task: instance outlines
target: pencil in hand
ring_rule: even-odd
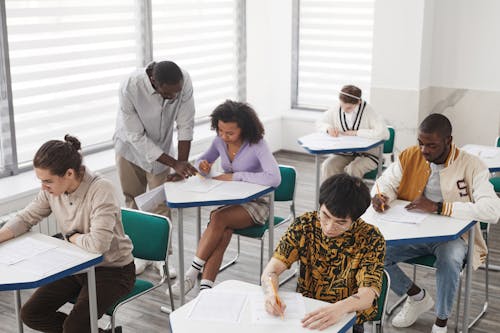
[[[280,309],[280,316],[283,321],[284,319],[284,314],[282,310],[282,303],[280,297],[279,297],[277,289],[272,280],[272,278],[273,277],[269,276],[269,282],[272,287],[273,292],[276,302]]]
[[[381,202],[381,208],[382,212],[385,211],[384,201],[383,197],[381,193],[377,182],[375,182],[377,193],[377,195],[379,199]]]

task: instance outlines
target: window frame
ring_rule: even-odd
[[[0,90],[0,102],[6,100],[7,104],[8,114],[4,115],[0,113],[0,119],[5,116],[6,120],[2,123],[8,122],[10,135],[6,135],[0,138],[0,158],[6,159],[5,164],[0,169],[0,178],[16,175],[33,169],[31,161],[20,164],[18,162],[13,100],[10,68],[6,3],[0,0],[0,53],[2,57],[0,64],[5,70],[5,74],[0,70],[0,88],[5,88]],[[144,67],[153,60],[152,0],[136,0],[136,18],[140,23],[136,25],[136,34],[143,37],[137,39],[137,68]],[[237,33],[239,36],[235,42],[237,65],[236,79],[237,83],[237,98],[242,101],[246,101],[246,0],[234,0],[234,5],[236,10],[235,20],[238,28]],[[84,156],[89,154],[101,152],[113,148],[113,143],[110,139],[109,141],[90,144],[83,147],[82,152]],[[205,124],[209,122],[209,117],[205,116],[196,119],[195,125]],[[7,150],[10,154],[2,155]],[[0,132],[0,135],[5,135]]]

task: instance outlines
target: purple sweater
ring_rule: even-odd
[[[263,185],[276,187],[282,182],[278,165],[267,144],[263,139],[255,144],[250,144],[245,141],[240,148],[232,162],[230,161],[226,143],[218,136],[213,140],[211,145],[207,151],[197,160],[195,165],[199,170],[199,165],[200,161],[205,160],[212,164],[218,157],[221,157],[221,165],[225,173],[233,173],[233,180],[237,181],[241,181]]]

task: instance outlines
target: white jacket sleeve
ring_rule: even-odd
[[[451,216],[456,218],[476,220],[480,222],[497,223],[500,218],[500,200],[494,191],[492,184],[489,181],[490,174],[488,170],[484,169],[477,173],[473,178],[472,193],[472,198],[474,202],[463,202],[443,203],[443,211],[445,211],[447,205],[452,205]]]
[[[398,158],[396,161],[389,165],[387,169],[383,173],[375,182],[374,186],[372,187],[371,194],[373,198],[377,193],[377,183],[381,193],[385,195],[389,198],[389,203],[396,199],[399,187],[402,177],[402,171],[401,164]]]
[[[377,113],[369,106],[368,106],[366,111],[368,111],[366,115],[368,122],[368,127],[370,128],[364,129],[357,129],[357,136],[366,138],[375,139],[380,139],[387,140],[389,137],[389,132],[385,121],[381,115]]]

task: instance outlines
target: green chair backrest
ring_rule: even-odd
[[[390,278],[386,270],[384,268],[383,274],[382,287],[380,295],[378,299],[377,298],[377,303],[378,309],[377,314],[373,321],[381,321],[383,317],[385,311],[385,307],[387,303],[387,297],[390,286]]]
[[[389,154],[393,153],[394,147],[395,133],[395,129],[391,126],[387,126],[389,133],[390,134],[389,139],[384,142],[383,153],[385,154]]]
[[[163,261],[165,260],[171,236],[172,225],[169,219],[164,216],[126,208],[121,208],[122,221],[125,233],[129,236],[134,246],[133,253],[133,257],[154,261]]]
[[[290,166],[281,165],[279,166],[281,177],[281,181],[280,185],[276,188],[275,193],[275,201],[293,201],[294,197],[296,178],[296,169]]]
[[[500,147],[500,136],[498,136],[496,140],[496,146],[499,147]]]

